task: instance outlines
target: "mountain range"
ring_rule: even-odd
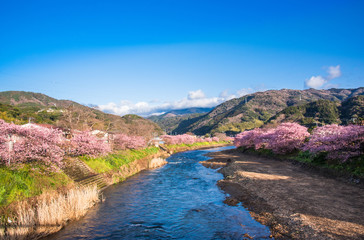
[[[191,132],[200,135],[222,133],[232,134],[264,125],[277,123],[285,120],[290,121],[294,120],[294,114],[289,114],[289,110],[297,109],[295,111],[302,115],[300,119],[301,123],[309,126],[320,123],[345,122],[354,117],[363,117],[363,98],[358,96],[364,95],[364,87],[353,89],[338,89],[318,90],[314,89],[300,90],[293,90],[287,89],[259,92],[232,99],[217,106],[209,112],[194,116],[190,114],[185,114],[183,118],[179,117],[180,122],[174,120],[173,124],[166,127],[171,127],[170,131],[177,133],[182,133]],[[160,124],[162,128],[166,128],[163,121],[152,119]],[[329,120],[324,117],[329,114],[331,118],[336,117],[336,121]],[[332,112],[336,111],[336,115],[330,115],[330,106]],[[321,102],[318,100],[326,100]]]
[[[0,118],[10,122],[21,124],[29,121],[37,123],[50,124],[63,128],[83,130],[100,130],[112,132],[122,132],[127,134],[150,137],[164,132],[176,134],[191,132],[198,135],[225,133],[231,135],[245,130],[263,126],[276,125],[285,121],[293,121],[309,127],[331,123],[346,124],[357,121],[363,121],[364,109],[364,87],[353,89],[338,89],[318,90],[314,89],[300,90],[293,90],[287,89],[258,92],[229,100],[213,108],[193,108],[173,110],[158,116],[152,116],[147,119],[131,114],[121,117],[116,115],[105,113],[95,108],[86,106],[69,100],[58,100],[40,93],[14,91],[0,92]]]
[[[166,133],[173,134],[173,132],[178,126],[181,122],[201,116],[214,109],[212,108],[188,108],[184,109],[172,110],[161,115],[148,117],[148,119],[152,120],[153,121],[163,128],[163,129]]]

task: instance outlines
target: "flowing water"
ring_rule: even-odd
[[[59,232],[46,239],[175,239],[243,239],[243,235],[247,233],[255,239],[269,239],[270,232],[268,227],[260,224],[251,218],[247,210],[240,206],[229,206],[223,203],[226,196],[216,185],[217,181],[224,177],[215,170],[204,167],[197,162],[208,159],[204,154],[215,151],[220,151],[231,147],[204,150],[198,150],[174,154],[166,160],[170,163],[161,168],[140,173],[119,184],[113,185],[104,191],[105,201],[90,210],[85,217],[78,221],[72,223]]]

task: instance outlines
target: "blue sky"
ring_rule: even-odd
[[[151,0],[139,1],[8,1],[0,0],[0,91],[15,90],[40,92],[59,99],[69,99],[85,104],[99,105],[101,109],[118,114],[134,113],[145,115],[170,109],[198,106],[207,107],[216,105],[226,100],[256,91],[287,88],[294,89],[339,87],[344,89],[364,86],[364,1],[175,1],[155,1]]]

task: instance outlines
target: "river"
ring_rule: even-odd
[[[170,163],[161,168],[142,172],[119,184],[111,186],[104,191],[105,201],[97,205],[89,211],[85,217],[68,225],[63,230],[45,239],[175,239],[243,239],[243,234],[248,234],[256,239],[269,239],[270,232],[268,227],[262,225],[251,218],[248,211],[241,206],[229,206],[223,203],[226,196],[216,185],[217,181],[224,177],[215,170],[204,167],[197,162],[209,159],[204,154],[215,151],[220,151],[231,147],[203,150],[196,150],[174,154],[166,160]]]

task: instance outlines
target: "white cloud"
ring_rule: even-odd
[[[341,72],[340,65],[336,65],[338,66],[331,66],[329,67],[327,73],[328,71],[329,76],[328,74],[327,80],[328,79],[330,80],[341,76]]]
[[[309,79],[306,79],[305,84],[307,87],[314,88],[319,88],[323,86],[327,81],[326,79],[325,79],[321,76],[313,76]]]
[[[305,87],[314,88],[318,89],[319,88],[329,88],[333,86],[337,86],[337,85],[329,83],[330,80],[337,78],[341,76],[341,72],[340,65],[336,65],[338,66],[332,66],[328,67],[327,71],[328,75],[325,77],[319,75],[317,76],[313,76],[310,78],[305,80]]]
[[[167,112],[157,112],[155,113],[150,114],[150,116],[157,116],[162,115]]]
[[[188,94],[188,99],[191,100],[197,99],[201,99],[205,98],[205,95],[202,90],[199,90],[195,91],[190,91]]]
[[[195,107],[213,107],[223,102],[225,98],[218,97],[214,97],[210,98],[206,97],[202,90],[198,90],[189,92],[187,97],[177,101],[169,102],[143,102],[133,103],[129,101],[122,101],[118,104],[114,103],[110,103],[103,105],[99,105],[98,108],[103,111],[119,115],[132,114],[136,114],[140,115],[145,116],[157,113],[165,112],[169,110],[176,109],[181,109]]]
[[[99,109],[106,112],[116,114],[118,115],[135,114],[143,116],[156,115],[161,114],[170,110],[197,107],[207,108],[214,107],[222,103],[222,102],[254,92],[252,88],[245,88],[239,90],[234,94],[229,94],[227,90],[221,92],[219,97],[207,97],[202,90],[190,91],[186,97],[182,99],[176,101],[166,102],[160,102],[156,101],[132,103],[132,102],[124,100],[117,104],[112,102],[104,105],[99,105],[98,108]]]

